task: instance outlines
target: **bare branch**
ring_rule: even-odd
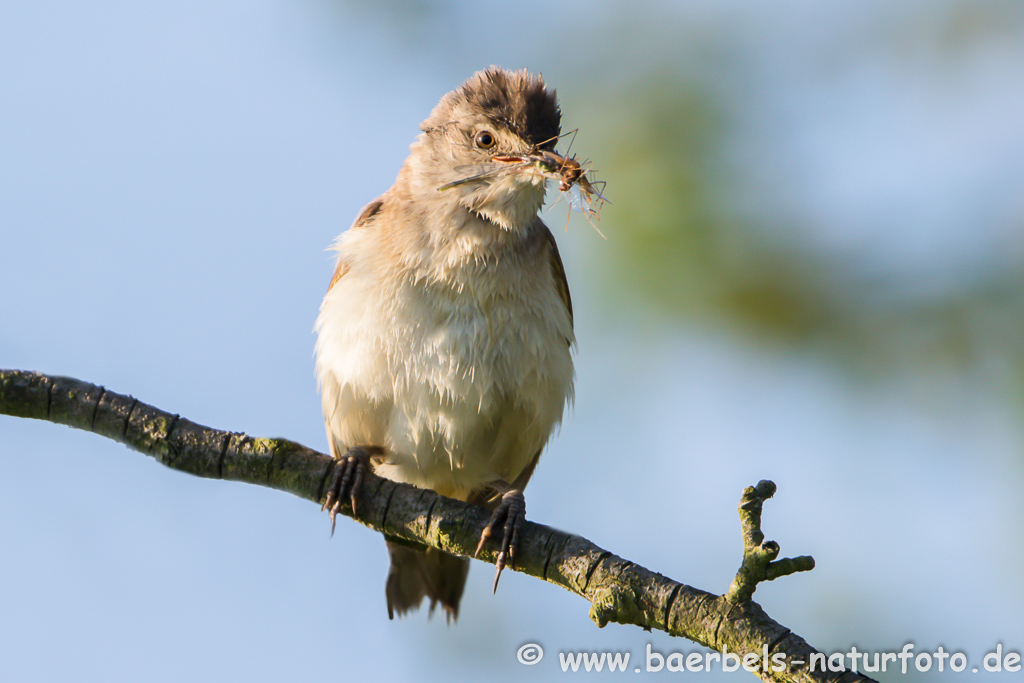
[[[740,506],[745,548],[743,564],[726,596],[717,596],[672,580],[615,555],[580,537],[527,521],[514,569],[556,584],[590,601],[590,617],[600,626],[612,622],[662,630],[722,652],[757,655],[749,670],[766,681],[872,681],[849,671],[810,670],[811,655],[816,652],[805,640],[771,619],[750,597],[757,583],[814,567],[811,557],[777,560],[778,544],[764,542],[760,527],[761,506],[775,491],[774,483],[763,482],[746,490]],[[325,482],[331,471],[331,457],[287,440],[259,438],[207,428],[124,395],[77,380],[18,370],[0,370],[0,414],[46,420],[103,435],[152,457],[166,466],[203,477],[239,481],[282,490],[319,504],[323,502]],[[377,531],[471,558],[489,515],[485,509],[369,474],[362,481],[357,521]],[[494,564],[497,553],[485,547],[478,558]],[[785,654],[785,666],[776,666],[778,653]],[[341,513],[353,516],[348,504]]]
[[[774,482],[763,480],[755,487],[747,487],[744,491],[739,507],[744,544],[744,556],[742,564],[724,598],[732,604],[742,604],[750,601],[758,583],[767,581],[801,571],[808,571],[814,568],[814,560],[809,556],[802,556],[780,560],[776,560],[780,551],[779,545],[774,541],[765,542],[761,527],[761,514],[764,501],[772,497],[776,491]]]

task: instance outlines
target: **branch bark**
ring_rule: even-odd
[[[751,656],[748,670],[767,681],[873,681],[851,671],[831,671],[820,662],[811,670],[812,655],[818,653],[801,637],[770,618],[751,598],[757,583],[814,567],[810,557],[776,560],[779,545],[765,540],[760,528],[761,505],[776,489],[770,481],[745,490],[740,510],[745,549],[743,562],[727,595],[717,596],[672,580],[604,550],[584,538],[527,521],[514,570],[554,583],[590,601],[590,617],[601,627],[612,622],[662,630],[719,651]],[[253,438],[248,435],[212,429],[94,384],[27,371],[0,370],[0,414],[51,421],[105,436],[152,457],[164,465],[202,477],[238,481],[282,490],[320,505],[332,464],[331,457],[284,439]],[[489,513],[483,508],[443,497],[432,492],[367,474],[362,485],[357,521],[377,531],[471,558]],[[485,547],[479,559],[494,564],[497,553]],[[341,513],[353,516],[346,504]]]

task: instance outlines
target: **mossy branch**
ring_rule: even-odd
[[[734,604],[742,604],[750,601],[758,583],[767,581],[801,571],[808,571],[814,568],[814,559],[809,556],[802,556],[777,560],[780,550],[779,545],[774,541],[764,541],[764,535],[761,530],[761,514],[764,501],[772,497],[777,490],[773,481],[761,480],[756,487],[747,487],[744,491],[739,507],[744,545],[744,555],[742,564],[725,596],[726,600]]]
[[[810,557],[776,561],[778,545],[763,542],[759,519],[763,501],[774,493],[774,483],[763,482],[744,491],[741,513],[745,549],[743,564],[727,594],[720,597],[675,581],[619,557],[580,537],[527,521],[514,570],[554,583],[590,601],[590,617],[600,626],[613,622],[661,630],[722,652],[757,655],[751,672],[770,681],[872,681],[851,671],[811,671],[810,662],[814,650],[805,640],[771,619],[750,597],[757,583],[814,567]],[[166,466],[202,477],[245,482],[282,490],[320,505],[332,458],[285,439],[258,438],[207,428],[124,395],[77,380],[25,371],[0,370],[0,414],[52,421],[105,436],[152,457]],[[357,521],[376,531],[470,557],[490,513],[482,508],[440,496],[432,492],[367,474],[363,481]],[[478,559],[493,563],[497,553],[486,547]],[[778,653],[785,654],[785,667],[775,667]],[[352,515],[347,505],[342,514]]]

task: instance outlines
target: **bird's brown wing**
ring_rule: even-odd
[[[366,226],[371,223],[374,217],[379,214],[384,205],[384,198],[383,196],[376,199],[365,206],[357,217],[350,229],[355,229]],[[328,288],[328,293],[347,271],[347,265],[339,258]]]
[[[566,307],[572,325],[573,321],[573,311],[570,293],[564,268],[554,236],[549,229],[545,225],[545,238],[549,247],[550,265],[553,279],[559,295]]]

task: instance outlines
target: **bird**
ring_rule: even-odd
[[[335,462],[324,505],[332,519],[347,501],[357,511],[359,484],[366,472],[489,508],[492,512],[476,553],[494,538],[500,545],[494,588],[505,564],[513,564],[525,516],[525,490],[543,450],[573,399],[575,342],[572,305],[566,274],[554,237],[539,216],[549,180],[574,181],[580,165],[554,151],[561,134],[561,114],[556,95],[541,76],[492,66],[476,73],[441,99],[424,122],[391,188],[364,207],[350,228],[336,239],[337,263],[316,321],[315,365],[328,441]],[[429,598],[431,615],[439,604],[450,622],[457,619],[470,559],[386,539],[391,562],[385,588],[389,619],[406,614]]]

